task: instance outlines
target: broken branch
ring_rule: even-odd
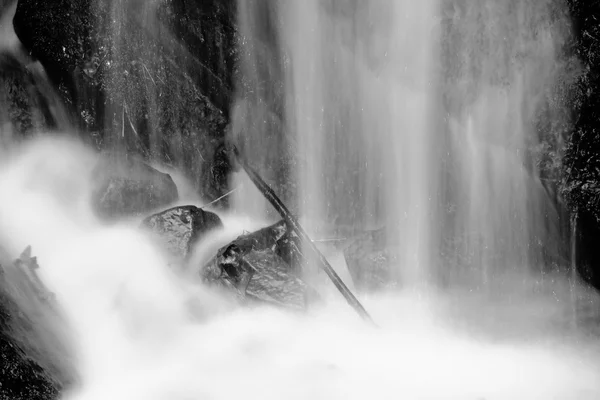
[[[317,248],[308,235],[296,219],[271,188],[243,158],[239,152],[237,147],[233,146],[233,152],[239,162],[251,180],[265,197],[273,206],[290,227],[299,237],[303,245],[303,247],[310,250],[319,262],[320,266],[332,281],[336,287],[348,302],[362,318],[372,323],[374,323],[366,310],[345,284],[323,255]]]

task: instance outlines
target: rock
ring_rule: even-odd
[[[6,261],[5,255],[1,254],[0,267],[0,399],[45,400],[59,398],[60,392],[73,378],[72,371],[67,371],[60,361],[67,356],[67,350],[54,326],[49,323],[51,315],[53,322],[61,322],[54,298],[38,277],[36,271],[39,267],[36,258],[31,256],[31,249],[27,248],[20,258],[12,262]]]
[[[284,221],[278,223],[250,234],[240,236],[236,240],[220,249],[215,257],[202,269],[201,274],[204,281],[227,288],[233,292],[240,300],[263,303],[294,309],[304,309],[309,301],[316,297],[316,293],[299,277],[301,256],[299,242],[295,236],[291,235]]]
[[[92,200],[93,208],[100,217],[107,219],[136,216],[150,212],[160,207],[164,207],[178,200],[178,190],[170,175],[158,171],[145,163],[130,156],[122,156],[112,155],[101,159],[94,171],[94,190]]]
[[[18,347],[14,344],[12,339],[4,328],[0,331],[0,399],[29,400],[49,400],[59,398],[58,390],[54,383],[47,377],[44,371],[36,362],[31,359]],[[0,295],[0,325],[3,327],[9,323],[10,319],[7,303],[7,299]]]
[[[288,264],[271,250],[264,251],[254,251],[247,254],[243,259],[254,271],[245,289],[245,295],[250,298],[258,301],[281,306],[299,309],[305,309],[307,301],[306,296],[308,288],[304,282],[293,274]]]
[[[56,127],[57,123],[56,119],[52,112],[40,86],[36,80],[34,73],[26,68],[20,60],[12,54],[6,53],[0,53],[0,128],[3,132],[3,139],[25,137],[37,130]]]
[[[347,265],[355,286],[360,291],[372,291],[382,289],[393,284],[391,273],[391,264],[394,260],[393,254],[386,244],[386,235],[385,228],[368,232],[361,235],[348,243],[343,252]]]
[[[148,229],[156,235],[169,253],[178,261],[182,261],[188,258],[193,245],[204,236],[210,232],[223,226],[219,217],[215,214],[201,209],[192,205],[175,207],[147,217],[142,223],[143,227]]]
[[[192,63],[189,71],[194,81],[215,106],[228,115],[234,86],[234,75],[237,59],[236,39],[238,41],[235,24],[237,0],[206,0],[202,1],[190,0],[168,0],[161,2],[157,10],[157,19],[166,26],[195,60],[187,61]]]
[[[173,165],[189,177],[194,177],[197,189],[209,202],[229,191],[228,176],[230,161],[224,151],[226,127],[228,123],[236,55],[235,0],[212,0],[208,1],[174,0],[147,1],[83,0],[74,2],[69,0],[19,0],[14,19],[15,32],[28,51],[40,61],[79,126],[99,148],[117,147],[138,155]]]

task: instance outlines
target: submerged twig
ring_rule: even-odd
[[[298,236],[302,242],[304,247],[310,250],[319,262],[320,266],[328,276],[347,301],[363,319],[373,323],[372,319],[366,310],[345,284],[323,255],[317,248],[313,242],[296,219],[271,188],[243,158],[236,147],[233,145],[233,151],[238,161],[242,166],[251,180],[265,197],[269,201],[282,217],[288,225]]]

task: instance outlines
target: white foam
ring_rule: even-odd
[[[501,341],[449,326],[439,314],[444,297],[405,294],[364,299],[380,328],[367,327],[343,302],[332,302],[302,317],[267,308],[241,309],[222,308],[224,301],[204,288],[183,282],[165,267],[165,262],[138,230],[125,226],[107,227],[95,221],[85,204],[88,194],[86,176],[93,155],[81,147],[64,141],[47,141],[32,145],[0,170],[0,239],[15,253],[30,243],[39,259],[41,276],[61,303],[75,338],[72,344],[80,378],[79,386],[64,397],[71,400],[120,399],[168,400],[248,398],[275,399],[388,399],[594,399],[600,397],[600,370],[597,346],[557,338],[551,341],[526,337]],[[191,298],[200,302],[200,309],[218,311],[199,314],[189,307]],[[519,331],[519,326],[506,326],[507,330]]]

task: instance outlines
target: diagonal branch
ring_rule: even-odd
[[[262,179],[258,174],[243,158],[236,147],[233,145],[233,151],[238,161],[242,166],[249,177],[259,190],[278,212],[294,232],[297,234],[305,248],[310,250],[319,262],[320,266],[329,277],[337,288],[348,302],[362,318],[374,324],[369,314],[358,300],[348,288],[323,255],[318,249],[296,219],[270,187]]]

